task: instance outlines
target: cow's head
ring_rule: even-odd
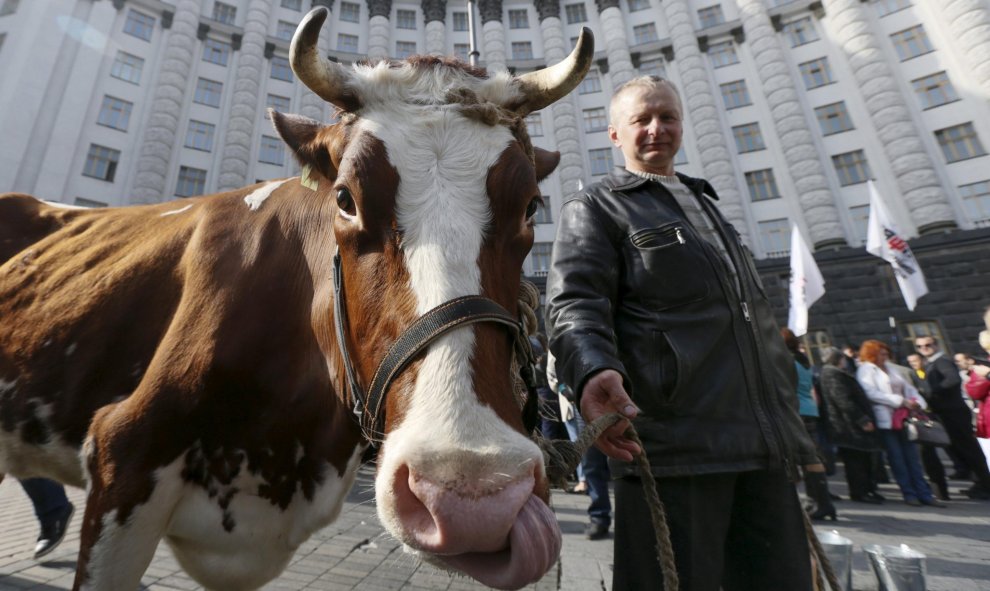
[[[328,127],[296,116],[272,115],[277,129],[304,166],[315,196],[336,208],[332,229],[342,262],[348,331],[346,339],[361,386],[366,389],[391,344],[422,314],[444,302],[466,295],[483,295],[515,313],[523,260],[533,244],[533,215],[541,199],[537,183],[554,170],[560,155],[532,147],[522,118],[568,94],[586,74],[594,51],[590,33],[586,29],[571,56],[555,66],[515,78],[506,72],[492,76],[458,62],[430,57],[346,69],[318,54],[317,39],[327,11],[319,7],[304,17],[291,44],[291,64],[301,82],[340,110],[340,121]],[[379,517],[391,533],[427,560],[470,575],[491,586],[516,589],[541,577],[557,561],[561,535],[547,503],[549,493],[541,453],[525,431],[510,372],[514,338],[502,325],[482,323],[460,327],[434,340],[388,388],[376,489]]]

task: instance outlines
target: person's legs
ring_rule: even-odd
[[[595,447],[590,447],[583,458],[584,468],[584,474],[587,484],[590,501],[588,511],[590,523],[587,533],[590,539],[600,539],[606,537],[611,523],[611,503],[609,495],[609,483],[610,475],[606,456]]]
[[[681,589],[696,591],[719,591],[724,557],[723,548],[733,502],[733,493],[736,474],[718,474],[700,476],[657,479],[658,492],[665,508]],[[656,554],[655,533],[641,480],[629,477],[615,481],[615,498],[613,591],[663,591],[662,572]]]
[[[916,443],[908,440],[905,432],[902,431],[897,433],[899,437],[904,459],[905,467],[913,489],[916,493],[919,500],[926,504],[932,504],[934,496],[930,487],[925,479]]]
[[[990,468],[972,429],[971,414],[967,407],[950,412],[941,412],[937,414],[941,419],[954,449],[965,466],[970,472],[977,485],[974,490],[984,491],[990,497]]]
[[[761,471],[739,473],[736,486],[731,520],[724,551],[725,563],[722,585],[723,591],[763,591],[773,589],[793,591],[810,591],[812,587],[812,576],[809,550],[799,497],[794,486],[782,471]]]
[[[844,465],[846,479],[850,496],[853,500],[863,500],[872,491],[870,475],[870,452],[840,447],[839,453]]]
[[[930,481],[937,489],[939,498],[946,500],[950,500],[949,491],[944,466],[938,455],[936,447],[929,445],[921,444],[919,451],[924,471]]]
[[[918,501],[919,497],[918,493],[914,488],[905,463],[904,452],[900,439],[900,433],[896,431],[888,429],[879,429],[880,437],[883,442],[889,464],[899,488],[905,501]]]
[[[75,507],[69,501],[62,485],[52,480],[41,478],[19,480],[25,492],[31,500],[40,525],[40,531],[35,548],[34,558],[39,558],[53,551],[62,542]]]

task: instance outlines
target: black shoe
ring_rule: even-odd
[[[809,514],[809,518],[812,520],[825,520],[830,519],[833,521],[837,521],[837,514],[835,509],[833,505],[833,507],[824,508],[820,508],[814,512]]]
[[[971,499],[978,500],[990,500],[990,490],[978,484],[974,484],[971,488],[961,490],[961,492]]]
[[[884,496],[874,491],[875,492],[870,492],[866,494],[866,497],[879,501],[879,503],[883,503],[886,499]]]
[[[599,540],[607,538],[609,535],[609,524],[598,522],[591,522],[587,527],[585,533],[586,537],[590,540]]]
[[[67,509],[62,516],[47,524],[42,524],[41,533],[38,538],[35,548],[34,558],[38,559],[52,552],[63,540],[69,523],[74,511],[74,507],[70,502]]]
[[[884,501],[869,495],[865,495],[863,496],[851,496],[850,499],[855,502],[865,503],[870,504],[874,504],[878,505],[883,503]]]

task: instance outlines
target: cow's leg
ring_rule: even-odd
[[[122,403],[101,409],[91,424],[90,435],[83,447],[82,458],[88,474],[89,486],[80,542],[80,552],[73,590],[132,591],[137,588],[167,527],[169,518],[181,491],[180,462],[155,468],[150,466],[148,450],[154,447],[154,435],[148,432],[141,421],[127,416],[126,406]]]

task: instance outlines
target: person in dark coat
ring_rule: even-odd
[[[876,504],[883,503],[884,497],[876,492],[876,484],[871,473],[871,455],[881,448],[876,433],[876,424],[871,402],[855,377],[844,370],[845,364],[844,354],[838,348],[830,347],[822,350],[821,392],[830,407],[833,441],[845,466],[845,475],[852,501]]]

